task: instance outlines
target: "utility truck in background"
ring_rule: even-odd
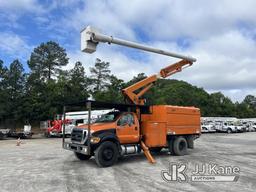
[[[201,132],[204,133],[215,133],[216,132],[216,128],[214,122],[203,122],[205,123],[201,123]]]
[[[63,136],[63,148],[73,151],[78,159],[83,160],[87,160],[94,156],[97,164],[101,167],[111,166],[122,156],[137,154],[143,151],[150,163],[156,163],[150,152],[158,153],[165,147],[171,154],[178,155],[186,155],[188,148],[194,149],[194,140],[199,137],[201,133],[200,114],[200,109],[193,107],[183,107],[167,105],[147,105],[143,96],[154,84],[160,78],[166,78],[178,72],[187,67],[191,66],[197,59],[166,51],[105,35],[90,27],[88,27],[81,32],[81,50],[88,53],[93,53],[100,42],[111,44],[116,44],[143,50],[173,57],[180,58],[181,60],[165,68],[161,69],[159,73],[148,77],[122,90],[122,92],[126,100],[126,104],[106,103],[86,100],[72,105],[86,105],[89,114],[88,123],[73,128],[69,142]],[[116,110],[103,115],[94,122],[91,122],[91,111],[95,109],[101,109],[104,108],[113,108]],[[71,106],[71,105],[64,106],[64,111]]]
[[[66,112],[65,114],[65,118],[64,120],[64,116],[59,114],[55,116],[54,120],[52,121],[48,121],[48,126],[46,130],[45,131],[45,135],[46,137],[61,136],[63,135],[63,128],[65,123],[65,136],[67,136],[71,134],[73,128],[82,124],[86,124],[88,121],[88,111],[75,111],[73,112]],[[91,112],[91,120],[92,122],[102,115],[111,111],[111,110],[107,109],[109,110],[95,110]]]
[[[227,121],[225,122],[224,122],[221,130],[219,130],[219,132],[234,133],[244,132],[246,131],[246,127],[241,123],[238,121],[232,122],[234,121]]]

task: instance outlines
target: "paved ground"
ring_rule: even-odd
[[[205,134],[195,142],[195,149],[190,151],[188,155],[181,157],[171,156],[164,152],[159,155],[155,155],[158,164],[152,165],[148,163],[143,154],[132,157],[127,157],[114,166],[109,168],[98,168],[93,158],[87,162],[82,162],[76,159],[72,153],[61,148],[61,139],[39,139],[23,140],[21,146],[18,147],[15,140],[0,140],[0,191],[16,192],[55,191],[107,191],[111,192],[116,191],[173,191],[195,191],[199,192],[224,191],[255,191],[256,187],[256,133],[229,134]],[[170,162],[185,163],[188,165],[188,175],[194,169],[195,164],[214,163],[223,166],[238,166],[240,169],[240,176],[238,182],[202,182],[198,183],[190,181],[184,183],[174,182],[169,183],[164,181],[161,176],[161,170],[167,170]]]

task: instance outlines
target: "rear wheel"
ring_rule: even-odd
[[[174,141],[173,146],[173,150],[175,155],[182,156],[186,154],[187,154],[187,142],[185,138],[183,137],[177,137]]]
[[[80,160],[84,160],[82,161],[89,160],[91,157],[91,155],[87,155],[75,152],[74,152],[76,157]]]
[[[105,141],[107,142],[104,142],[96,149],[95,154],[95,159],[98,166],[103,167],[108,167],[113,165],[117,161],[118,157],[118,149],[116,144],[110,141]]]

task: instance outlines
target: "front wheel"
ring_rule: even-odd
[[[87,155],[75,152],[75,155],[78,159],[83,161],[88,160],[91,158],[91,155]]]
[[[227,133],[229,134],[233,132],[232,131],[229,127],[229,129],[227,129]]]
[[[116,162],[118,158],[118,149],[116,144],[110,141],[105,141],[96,149],[95,154],[95,159],[98,166],[103,167],[107,167],[111,166],[116,163]]]
[[[183,137],[177,137],[174,141],[173,146],[173,150],[175,155],[182,156],[186,154],[187,154],[187,142],[185,138]]]

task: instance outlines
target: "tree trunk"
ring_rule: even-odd
[[[50,80],[51,76],[51,65],[49,63],[48,70],[48,80]]]

